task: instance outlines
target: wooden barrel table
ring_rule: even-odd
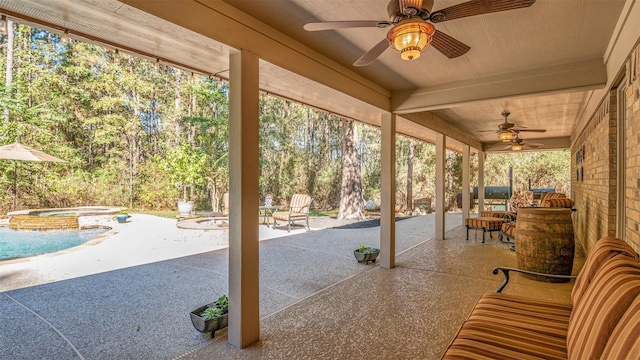
[[[517,261],[519,269],[542,273],[560,275],[571,275],[573,265],[575,242],[570,208],[519,208],[515,236]],[[553,279],[537,276],[523,274],[525,277],[539,281],[554,282],[567,282],[567,279]]]

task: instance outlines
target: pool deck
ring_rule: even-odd
[[[248,349],[238,350],[226,344],[226,330],[221,330],[213,340],[193,329],[187,313],[228,291],[228,251],[225,240],[213,236],[220,231],[202,232],[202,237],[192,238],[194,230],[178,230],[173,220],[134,215],[129,224],[113,225],[115,233],[109,240],[67,254],[29,261],[43,278],[39,285],[10,287],[29,267],[19,270],[18,263],[0,266],[0,284],[6,288],[0,295],[0,354],[9,354],[11,359],[325,359],[390,359],[437,359],[452,338],[468,312],[483,292],[494,290],[502,280],[489,273],[495,265],[515,266],[515,254],[494,238],[483,244],[472,236],[465,242],[460,214],[446,214],[447,241],[433,240],[434,216],[429,215],[401,220],[396,223],[398,257],[395,269],[384,269],[379,266],[358,264],[351,253],[358,245],[377,246],[380,228],[374,224],[292,232],[260,226],[261,239],[264,231],[281,235],[260,243],[260,269],[261,341]],[[563,301],[569,299],[571,284],[548,284],[515,277],[509,291]],[[92,274],[80,274],[84,268],[100,268],[109,261],[116,268]],[[106,245],[112,242],[119,244],[111,250]],[[60,272],[63,262],[69,273]],[[50,269],[55,259],[64,259]],[[192,232],[184,239],[182,231]],[[103,251],[93,253],[102,246]]]
[[[226,248],[228,244],[228,230],[193,230],[181,229],[176,226],[176,220],[141,214],[132,214],[126,223],[120,224],[111,216],[83,217],[84,226],[98,225],[109,226],[112,230],[80,246],[50,254],[46,254],[22,259],[17,259],[0,262],[0,292],[23,287],[38,285],[134,266]],[[267,240],[275,237],[287,235],[286,231],[260,226],[260,240]],[[293,230],[291,234],[303,233],[305,230]]]

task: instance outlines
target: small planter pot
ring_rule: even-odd
[[[200,315],[204,310],[211,306],[215,306],[215,303],[212,304],[205,305],[194,310],[190,313],[190,317],[194,328],[200,332],[206,333],[210,333],[212,338],[213,338],[216,331],[228,327],[228,312],[222,315],[208,320],[204,320]]]
[[[180,216],[189,216],[193,210],[195,204],[191,201],[178,201],[177,203],[178,207],[178,211]]]
[[[356,249],[355,251],[354,249],[354,255],[358,262],[366,264],[370,262],[374,262],[375,264],[376,259],[379,254],[379,249],[375,249],[375,251],[369,252],[361,252]]]
[[[118,223],[125,223],[128,217],[129,217],[128,214],[117,214],[116,216]]]

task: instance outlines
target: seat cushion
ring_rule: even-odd
[[[522,328],[531,330],[562,339],[566,339],[568,325],[572,308],[571,304],[565,304],[519,296],[501,293],[487,292],[480,299],[468,319],[476,321],[495,322],[503,325]]]
[[[573,208],[574,204],[575,204],[573,200],[565,197],[565,198],[546,199],[541,203],[541,207],[552,207],[569,208]]]
[[[623,240],[612,237],[605,237],[597,241],[589,253],[587,258],[577,278],[571,294],[572,304],[579,302],[582,296],[591,282],[596,271],[608,260],[616,254],[622,254],[632,258],[637,258],[637,255],[633,248]]]
[[[505,212],[503,211],[481,211],[478,217],[486,217],[503,218]]]
[[[291,199],[290,208],[293,212],[297,212],[306,213],[309,211],[309,207],[311,203],[311,196],[304,194],[294,194]]]
[[[605,262],[596,272],[591,283],[587,288],[582,298],[574,306],[570,319],[567,334],[567,351],[568,359],[580,360],[585,359],[599,359],[614,329],[625,312],[630,305],[640,293],[640,261],[618,253]]]
[[[516,223],[506,222],[501,225],[501,231],[505,234],[511,237],[514,237],[515,235]]]
[[[447,350],[442,359],[548,359],[566,359],[566,347],[564,339],[540,333],[536,331],[519,327],[513,327],[491,322],[469,320],[464,323],[456,337]]]
[[[544,193],[541,197],[540,201],[542,202],[546,200],[553,199],[567,198],[565,193],[555,192],[550,192],[548,193]]]
[[[469,218],[465,220],[465,225],[471,228],[484,229],[489,231],[500,230],[503,221],[501,218],[489,217],[478,217],[476,218]]]
[[[640,359],[640,296],[636,298],[623,315],[614,329],[606,346],[602,354],[601,359]]]

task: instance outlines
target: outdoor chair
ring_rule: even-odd
[[[288,211],[277,211],[272,214],[272,218],[274,219],[274,228],[277,227],[277,221],[282,221],[287,222],[289,233],[293,224],[297,221],[306,221],[306,229],[310,230],[308,216],[309,210],[313,199],[308,194],[294,194],[291,199],[290,205]]]
[[[227,192],[223,194],[222,215],[224,217],[228,217],[229,215],[229,193]]]

